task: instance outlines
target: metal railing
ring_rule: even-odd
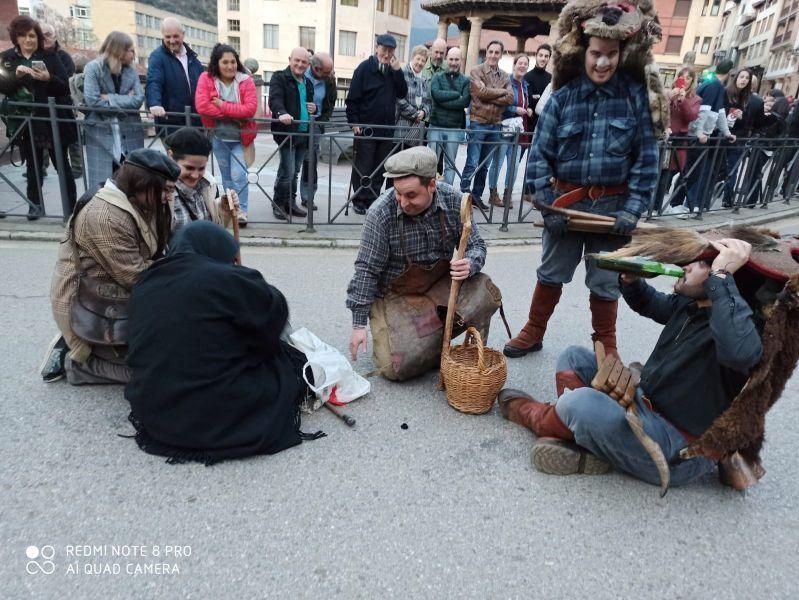
[[[695,139],[675,137],[660,145],[661,167],[657,184],[653,188],[646,219],[655,219],[669,212],[668,205],[679,200],[682,188],[687,190],[688,201],[696,219],[711,211],[727,210],[736,212],[745,207],[766,206],[779,196],[787,204],[796,192],[799,181],[799,138],[752,138],[729,144],[713,137],[707,144],[698,144]],[[277,198],[274,187],[269,189],[270,174],[276,179],[281,155],[308,149],[304,183],[298,173],[297,195],[301,197],[303,184],[315,192],[309,204],[307,217],[303,218],[304,231],[313,232],[320,221],[328,225],[357,223],[361,220],[349,214],[353,197],[380,177],[386,158],[406,145],[407,126],[362,125],[369,140],[391,142],[391,150],[368,172],[361,172],[353,160],[351,169],[337,165],[339,155],[352,158],[354,136],[348,125],[337,124],[324,133],[312,116],[305,132],[277,132],[282,141],[262,144],[275,119],[255,119],[259,128],[259,158],[249,167],[233,156],[238,165],[247,169],[250,204],[250,222],[297,224],[288,204],[297,201],[293,196]],[[509,157],[503,170],[498,171],[499,180],[509,182],[502,197],[505,206],[488,205],[475,211],[478,221],[499,224],[500,230],[506,231],[510,222],[530,222],[539,215],[532,204],[523,202],[527,163],[519,161],[528,147],[519,143],[525,132],[498,134],[485,143],[490,150],[481,154],[471,181],[473,188],[476,177],[485,177],[487,191],[489,169],[496,156]],[[59,124],[75,122],[79,133],[78,155],[86,165],[84,132],[93,122],[80,118],[61,118],[57,111],[76,107],[57,105],[52,97],[47,104],[8,104],[35,112],[19,117],[25,121],[10,141],[0,147],[0,161],[10,154],[14,141],[34,139],[34,124],[47,122],[54,148],[61,148]],[[17,208],[35,205],[13,180],[13,166],[0,167],[0,206],[6,215],[21,215]],[[54,152],[60,198],[61,213],[42,202],[43,216],[63,218],[71,213],[64,164],[66,153]],[[81,114],[100,114],[125,120],[145,116],[144,112],[80,107]],[[452,157],[444,151],[444,160],[460,180],[463,173],[463,153]],[[163,136],[181,125],[156,125],[158,132],[144,143],[149,147],[158,147]],[[42,198],[42,168],[33,152],[35,163],[25,170],[33,177]],[[187,107],[183,113],[169,113],[189,127],[198,118]],[[672,173],[668,167],[679,154],[685,156],[683,167]],[[84,192],[98,182],[90,180],[84,167],[82,179]],[[324,209],[321,220],[314,215],[313,205]],[[219,163],[213,159],[210,164],[211,173],[219,172]],[[446,130],[472,136],[475,130]],[[9,191],[3,193],[2,184],[6,184],[15,200],[8,202]],[[319,154],[328,157],[326,170],[322,168]],[[263,215],[270,207],[274,218]],[[140,127],[147,129],[153,126],[143,121]],[[389,135],[379,136],[373,134],[383,131]],[[325,178],[327,185],[318,185]]]

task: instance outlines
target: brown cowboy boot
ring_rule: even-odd
[[[591,293],[589,301],[592,318],[592,326],[594,332],[591,337],[592,341],[601,341],[607,354],[612,354],[619,358],[617,347],[616,332],[616,327],[618,300],[604,300]]]
[[[501,390],[497,398],[500,412],[504,418],[528,428],[538,437],[550,437],[568,441],[572,441],[574,438],[572,433],[561,420],[556,412],[554,404],[548,404],[536,401],[532,396],[516,389],[508,388]]]
[[[498,194],[497,188],[490,188],[489,193],[489,203],[495,206],[500,207],[504,206],[502,198]]]
[[[537,282],[533,296],[527,322],[518,335],[507,343],[503,350],[504,355],[510,358],[515,358],[523,356],[530,352],[542,350],[542,343],[548,321],[554,311],[555,307],[559,301],[562,291],[562,286],[554,286]]]
[[[558,399],[567,390],[573,390],[584,387],[588,387],[588,384],[582,381],[575,371],[571,370],[557,371],[555,375],[556,385],[556,391]]]

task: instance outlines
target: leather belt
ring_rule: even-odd
[[[571,205],[587,198],[595,201],[603,197],[623,194],[628,192],[628,185],[625,183],[614,185],[600,185],[584,186],[552,178],[552,188],[563,193],[554,200],[553,206],[561,208],[565,208]]]

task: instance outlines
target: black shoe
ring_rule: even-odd
[[[304,210],[295,204],[292,204],[290,211],[292,216],[301,217],[306,217],[308,212]]]
[[[359,215],[365,215],[367,211],[367,208],[359,204],[357,204],[353,202],[352,207],[354,212]]]
[[[64,362],[69,349],[65,341],[64,337],[58,334],[53,339],[49,345],[43,361],[40,367],[40,371],[42,379],[45,383],[50,383],[62,379],[65,375]]]
[[[30,207],[27,216],[27,220],[32,221],[38,220],[41,216],[41,209],[39,208]]]
[[[303,201],[302,200],[301,204],[303,207],[307,209],[307,202]],[[313,211],[317,211],[318,210],[318,206],[315,204],[313,204],[313,208],[312,209]]]
[[[285,212],[281,210],[277,209],[275,209],[274,211],[273,209],[273,214],[276,219],[283,221],[287,221],[287,216]]]
[[[5,211],[0,210],[0,219],[2,219],[6,218],[6,214]]]
[[[509,345],[505,345],[503,349],[503,353],[506,357],[511,358],[519,358],[524,356],[532,352],[536,352],[541,350],[543,346],[542,343],[538,342],[527,348],[518,348]]]
[[[488,211],[489,207],[484,203],[482,201],[480,198],[476,198],[472,195],[472,204],[473,206],[478,208],[483,211]]]

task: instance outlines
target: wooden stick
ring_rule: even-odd
[[[235,258],[235,264],[241,265],[242,263],[240,248],[240,239],[238,217],[238,210],[232,199],[232,190],[227,189],[225,192],[232,219],[233,236],[239,248],[237,251]]]
[[[336,408],[327,402],[323,404],[327,409],[340,419],[346,423],[349,427],[354,427],[356,423],[356,420],[346,414],[341,412]]]
[[[614,224],[616,219],[611,216],[597,214],[565,208],[548,206],[537,201],[533,203],[543,213],[549,212],[562,215],[568,217],[577,219],[581,221],[590,221]],[[636,229],[650,229],[657,228],[660,226],[649,223],[644,223],[638,222]]]
[[[462,226],[462,232],[459,245],[457,249],[456,260],[460,260],[464,257],[465,251],[472,228],[471,218],[472,214],[471,195],[465,192],[462,197],[460,215]],[[448,302],[442,349],[442,358],[449,353],[456,303],[461,285],[461,281],[452,281]]]

